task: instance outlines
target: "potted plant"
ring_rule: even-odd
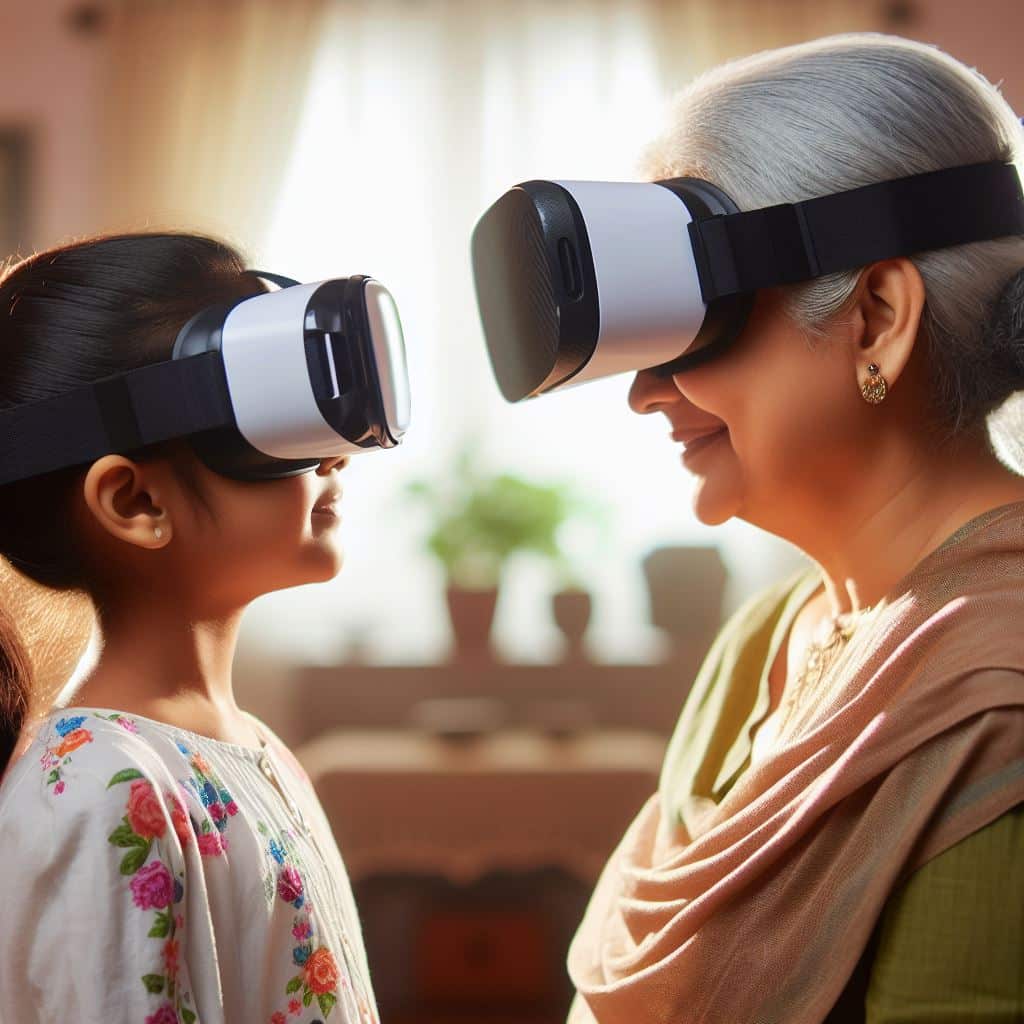
[[[489,653],[490,637],[503,570],[511,555],[521,552],[532,552],[546,558],[562,571],[568,563],[557,538],[561,527],[584,507],[571,488],[563,484],[538,484],[508,473],[490,474],[481,470],[473,453],[465,450],[458,459],[453,473],[433,481],[416,481],[407,487],[409,493],[427,505],[433,517],[425,545],[443,566],[446,579],[446,596],[459,655],[477,656]]]

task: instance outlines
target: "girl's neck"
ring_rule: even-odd
[[[101,618],[99,654],[94,664],[70,699],[77,705],[117,708],[164,720],[168,714],[237,717],[238,711],[233,689],[232,666],[242,611],[221,619],[201,621],[182,616],[179,610],[136,604],[128,614],[105,610]],[[164,714],[149,713],[160,709]]]

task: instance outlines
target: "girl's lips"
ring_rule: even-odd
[[[341,517],[340,512],[341,494],[324,497],[311,510],[311,518],[314,522],[318,522],[327,525],[340,522]]]

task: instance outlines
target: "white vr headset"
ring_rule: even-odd
[[[723,352],[745,327],[757,289],[800,282],[885,259],[1024,232],[1024,202],[1016,166],[994,162],[925,173],[800,202],[741,212],[727,194],[706,180],[681,178],[651,183],[532,181],[513,187],[483,214],[472,235],[472,261],[481,322],[497,382],[504,397],[512,402],[623,372],[655,368],[665,374],[681,372]]]
[[[107,453],[132,453],[159,442],[186,437],[206,466],[225,477],[254,481],[291,476],[314,468],[322,459],[393,447],[401,442],[410,419],[410,395],[402,330],[396,305],[386,287],[365,275],[307,284],[251,270],[253,275],[278,283],[280,289],[200,311],[179,331],[170,359],[99,380],[50,398],[0,412],[0,485],[92,461]]]

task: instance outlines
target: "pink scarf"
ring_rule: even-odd
[[[646,804],[608,863],[570,951],[568,968],[579,993],[569,1017],[571,1024],[820,1024],[848,981],[890,893],[912,871],[1024,800],[1024,502],[993,510],[972,521],[919,563],[857,632],[812,696],[783,727],[770,757],[748,767],[720,802],[689,789],[693,779],[666,779],[661,793]]]

